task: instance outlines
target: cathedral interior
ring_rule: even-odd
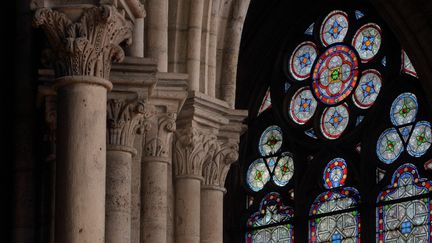
[[[9,61],[4,66],[3,82],[4,116],[2,130],[5,168],[1,177],[4,184],[5,242],[22,243],[184,243],[399,242],[426,243],[432,241],[432,0],[325,0],[321,1],[249,0],[22,0],[10,2],[15,13],[14,37],[9,39],[3,54]]]

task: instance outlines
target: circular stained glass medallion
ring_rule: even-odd
[[[364,63],[370,61],[378,52],[380,48],[381,44],[381,29],[377,24],[369,23],[362,26],[355,34],[353,39],[352,44],[358,52],[362,62]]]
[[[330,189],[342,186],[344,186],[347,175],[347,166],[345,160],[341,158],[335,158],[328,163],[325,169],[323,176],[324,184],[325,188]]]
[[[410,138],[407,147],[407,151],[411,156],[416,157],[420,157],[425,154],[428,149],[430,148],[432,140],[431,129],[431,125],[429,122],[425,121],[421,121],[416,124],[416,125]]]
[[[353,96],[354,104],[358,107],[362,109],[367,109],[371,107],[374,103],[377,98],[381,88],[382,84],[381,74],[375,69],[371,69],[369,70],[365,70],[362,74],[361,78]]]
[[[266,156],[269,155],[274,154],[281,148],[282,144],[282,132],[281,128],[275,125],[271,125],[273,126],[270,126],[263,132],[259,141],[259,151],[262,156]]]
[[[349,24],[348,19],[348,15],[342,11],[336,10],[331,12],[330,12],[324,20],[321,26],[320,33],[320,38],[324,46],[327,46],[334,43],[342,42],[347,34]]]
[[[323,135],[328,139],[335,139],[339,138],[346,128],[348,124],[349,120],[349,113],[347,105],[345,103],[335,107],[329,107],[325,109],[322,115],[320,123],[320,129]]]
[[[321,55],[315,65],[313,73],[312,89],[316,97],[325,104],[331,105],[336,104],[342,101],[350,94],[357,84],[358,74],[358,60],[354,50],[345,45],[335,45],[326,50],[326,52]]]
[[[289,66],[289,70],[292,76],[296,79],[300,81],[306,79],[310,76],[310,72],[313,64],[317,56],[317,50],[315,44],[311,42],[307,41],[297,46],[290,58]]]
[[[292,177],[294,173],[294,164],[292,156],[290,153],[283,153],[281,158],[280,158],[274,171],[273,180],[275,184],[281,187],[287,185],[290,180]]]
[[[309,121],[314,114],[317,107],[317,102],[312,93],[308,87],[303,87],[298,90],[293,96],[290,103],[289,110],[289,115],[292,120],[298,124],[304,124]]]
[[[395,126],[405,125],[406,124],[414,121],[416,117],[418,109],[418,105],[416,96],[412,93],[407,92],[400,95],[394,100],[392,104],[390,113],[391,121]]]
[[[265,164],[264,160],[260,158],[260,159],[255,160],[249,167],[247,173],[247,183],[251,189],[252,190],[256,192],[261,190],[269,180],[270,178],[270,173],[269,173]]]
[[[380,135],[380,136],[377,142],[377,146],[376,151],[378,158],[383,162],[387,164],[390,164],[394,162],[400,155],[403,151],[404,149],[402,141],[400,137],[395,128],[390,128],[386,130]]]

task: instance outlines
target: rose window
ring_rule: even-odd
[[[311,137],[329,140],[334,140],[340,137],[354,126],[358,125],[379,96],[383,80],[382,69],[385,65],[385,57],[383,58],[381,29],[376,23],[368,22],[361,25],[357,23],[350,24],[350,15],[344,11],[336,10],[329,13],[320,23],[320,29],[314,28],[315,23],[309,27],[305,34],[307,40],[300,43],[291,51],[286,63],[289,87],[286,104],[287,116],[293,123],[307,128],[305,134]],[[362,17],[354,14],[357,20]]]

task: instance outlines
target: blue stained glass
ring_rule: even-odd
[[[407,125],[409,126],[405,126],[398,129],[401,134],[404,141],[405,142],[407,142],[413,126],[411,125]]]
[[[376,93],[375,88],[375,86],[373,80],[371,80],[367,82],[362,84],[361,86],[363,93],[363,97],[365,98],[375,93]]]
[[[386,64],[386,58],[385,55],[381,61],[381,63],[385,68]]]
[[[384,205],[378,206],[376,210],[376,228],[377,233],[376,238],[377,242],[431,242],[431,232],[430,223],[432,220],[431,208],[432,210],[432,203],[431,198],[426,195],[432,191],[432,181],[425,178],[421,178],[416,167],[412,164],[404,164],[397,168],[392,177],[391,183],[380,192],[377,199],[377,203],[384,202],[388,202]],[[411,200],[399,201],[394,201],[403,198],[407,198]],[[424,197],[411,198],[422,195]]]
[[[308,35],[312,36],[313,34],[314,27],[314,23],[313,23],[306,29],[305,34]]]
[[[404,234],[408,234],[410,233],[412,229],[412,225],[410,221],[406,221],[402,223],[401,226],[401,233]]]
[[[262,156],[266,156],[278,152],[282,145],[282,131],[280,127],[273,125],[274,126],[269,126],[262,134],[259,143],[259,149],[260,153]]]
[[[305,131],[305,134],[310,137],[316,139],[317,139],[317,136],[313,128],[310,129]]]
[[[337,111],[336,109],[328,121],[336,130],[340,124],[341,124],[344,119]]]
[[[420,157],[424,155],[430,147],[432,142],[432,136],[431,125],[429,122],[425,121],[419,121],[415,126],[407,146],[407,150],[410,155],[416,157]]]
[[[391,128],[386,130],[380,135],[380,136],[377,142],[376,152],[379,159],[383,162],[387,164],[390,164],[394,162],[400,155],[404,150],[403,144],[401,139],[395,128]]]
[[[364,16],[363,12],[359,11],[360,10],[355,10],[355,15],[357,20],[363,17],[364,17]]]
[[[304,54],[297,57],[299,59],[299,63],[301,68],[302,69],[310,65],[311,65],[312,61],[311,63],[311,56],[309,52],[308,52],[304,53]]]
[[[342,239],[342,237],[340,233],[339,232],[335,232],[332,236],[332,241],[330,242],[335,243],[341,243]]]
[[[285,82],[284,87],[284,92],[287,93],[288,91],[291,86],[292,85],[288,82]]]
[[[323,175],[323,179],[325,188],[330,189],[342,186],[346,183],[345,182],[347,175],[347,166],[345,160],[341,158],[335,158],[329,162],[325,168]]]
[[[362,44],[361,49],[361,50],[366,51],[364,50],[368,51],[372,51],[374,49],[372,48],[374,44],[375,36],[363,36]]]
[[[365,116],[359,116],[357,117],[356,126],[357,126],[363,121],[364,117]]]
[[[418,109],[418,104],[416,96],[412,93],[406,92],[401,94],[393,101],[390,112],[391,122],[392,120],[393,125],[397,126],[404,125],[408,123],[413,122],[416,118],[417,113]]]
[[[338,38],[338,37],[341,32],[343,28],[338,22],[337,20],[334,20],[333,24],[329,30],[328,31],[329,34],[333,36],[334,39]]]

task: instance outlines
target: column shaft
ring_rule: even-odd
[[[158,70],[161,72],[168,72],[168,0],[147,0],[147,11],[148,15],[146,19],[147,21],[148,34],[147,51],[150,57],[155,58],[158,63]]]
[[[223,198],[224,194],[223,189],[207,188],[203,187],[201,191],[201,243],[223,243]]]
[[[163,243],[167,242],[167,211],[168,207],[167,202],[167,195],[168,191],[167,182],[167,168],[168,164],[165,162],[159,162],[151,158],[143,159],[142,191],[142,209],[141,228],[142,226],[141,235],[141,239],[144,242],[154,242]]]
[[[61,78],[56,82],[63,85],[58,88],[58,133],[56,191],[56,230],[55,235],[57,243],[100,243],[104,243],[105,223],[106,143],[106,115],[107,87],[109,82],[103,79],[87,76],[71,76]]]
[[[144,57],[144,18],[136,18],[134,23],[134,27],[133,32],[134,32],[133,36],[133,40],[132,44],[128,50],[128,55],[135,57]]]
[[[199,91],[200,67],[201,46],[202,26],[202,22],[204,7],[204,0],[192,0],[190,4],[189,26],[188,29],[188,43],[187,66],[187,70],[190,78],[190,82],[189,84],[190,90]]]
[[[175,203],[175,210],[176,214],[175,223],[176,226],[175,233],[176,242],[183,243],[200,243],[200,192],[201,180],[197,178],[189,177],[177,177],[176,180],[175,190],[176,188],[175,196],[176,194]]]
[[[107,177],[106,210],[106,243],[130,243],[131,229],[131,174],[132,152],[118,149],[116,146],[110,146],[107,150]]]

